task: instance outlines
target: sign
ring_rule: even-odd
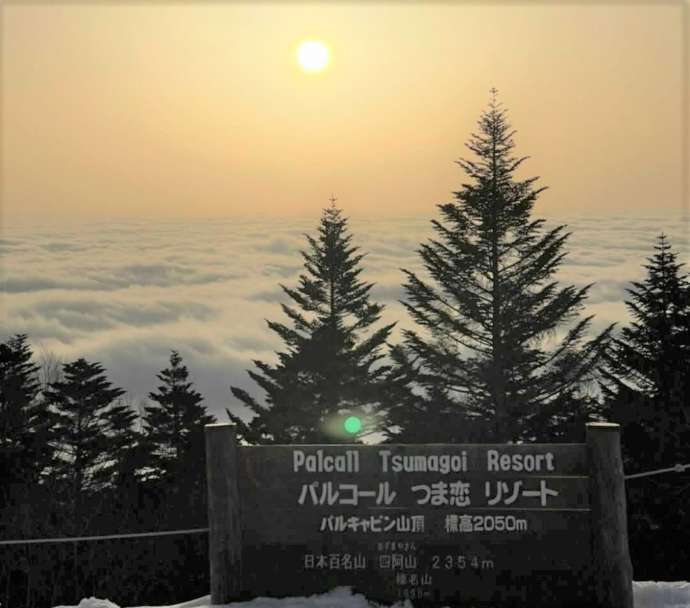
[[[458,603],[483,604],[588,605],[593,593],[587,570],[592,561],[589,486],[586,444],[470,445],[433,445],[291,445],[238,447],[237,470],[242,543],[242,589],[247,596],[266,595],[277,597],[314,594],[347,584],[373,600],[388,603],[409,598],[416,605]]]

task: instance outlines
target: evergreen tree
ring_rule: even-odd
[[[385,443],[476,443],[482,440],[480,430],[454,402],[447,386],[432,382],[426,385],[426,390],[419,390],[423,384],[424,376],[416,359],[412,359],[401,345],[396,345],[391,348],[392,367],[387,377],[386,398],[388,406],[387,411],[387,425],[385,429]]]
[[[153,462],[161,474],[170,473],[183,461],[200,432],[203,437],[203,426],[215,421],[214,417],[207,414],[201,394],[193,388],[193,384],[189,379],[188,369],[182,362],[182,358],[177,351],[172,351],[169,361],[169,367],[161,371],[157,376],[161,383],[156,392],[149,393],[149,398],[158,405],[145,406],[144,422],[148,441],[156,446]]]
[[[369,301],[372,284],[360,281],[362,254],[351,242],[347,221],[332,200],[332,206],[323,211],[316,239],[307,235],[308,251],[301,251],[305,269],[296,288],[280,287],[295,305],[281,305],[291,325],[268,321],[269,328],[277,334],[285,344],[285,350],[278,353],[277,365],[255,360],[256,371],[248,370],[249,375],[265,393],[265,406],[258,402],[244,390],[231,386],[232,393],[256,415],[247,425],[228,410],[228,417],[238,425],[238,436],[251,444],[272,443],[329,443],[352,442],[377,428],[382,414],[381,408],[385,393],[384,378],[388,367],[381,364],[382,350],[394,324],[370,330],[380,319],[383,306]],[[361,433],[346,437],[340,426],[347,414],[358,415],[363,422]]]
[[[215,418],[207,413],[200,393],[193,389],[193,384],[189,379],[189,373],[178,352],[172,350],[169,367],[161,371],[157,376],[161,383],[156,392],[151,392],[148,397],[156,403],[145,407],[144,422],[146,439],[151,455],[151,465],[159,479],[165,484],[171,502],[169,512],[174,520],[190,522],[202,521],[205,511],[205,458],[204,425],[215,422]],[[176,513],[177,506],[184,509]]]
[[[635,449],[628,454],[628,465],[634,469],[670,466],[684,458],[690,458],[690,409],[687,398],[690,388],[690,285],[687,278],[680,275],[681,265],[663,233],[655,246],[655,252],[644,267],[647,273],[643,282],[633,282],[626,305],[632,317],[632,322],[621,330],[620,335],[613,339],[602,370],[603,376],[602,388],[610,408],[612,418],[622,423],[625,431],[634,441]]]
[[[43,404],[37,401],[39,386],[37,379],[37,365],[32,362],[32,352],[26,335],[19,334],[0,344],[0,535],[11,532],[29,537],[33,528],[31,512],[39,502],[37,485],[51,457],[51,451],[48,440],[48,427]]]
[[[49,418],[46,414],[46,406],[40,398],[40,383],[37,377],[39,371],[26,335],[18,334],[0,344],[0,538],[28,538],[56,536],[50,521],[54,512],[52,496],[43,476],[51,460],[52,452],[49,441]],[[42,581],[29,545],[13,547],[4,547],[0,561],[0,584],[3,605],[31,605],[33,598]]]
[[[150,516],[158,510],[157,499],[157,486],[148,483],[147,473],[150,466],[150,451],[142,433],[136,426],[140,415],[125,399],[120,399],[102,414],[105,422],[104,455],[104,463],[98,473],[98,479],[103,490],[98,493],[106,496],[107,508],[104,513],[103,523],[98,530],[102,533],[110,533],[121,530],[154,529],[158,521]]]
[[[20,334],[11,338],[4,343],[0,343],[0,464],[3,480],[10,482],[23,478],[26,473],[26,467],[33,455],[29,448],[34,420],[34,407],[39,388],[37,378],[38,366],[31,362],[32,355],[27,336]],[[2,489],[9,488],[9,484]]]
[[[648,260],[645,279],[632,284],[626,304],[633,320],[613,339],[602,370],[602,386],[610,419],[621,424],[624,468],[627,474],[671,467],[677,463],[690,464],[690,410],[687,397],[690,391],[690,286],[687,275],[679,274],[682,267],[664,234],[658,237],[654,253]],[[640,576],[650,578],[684,576],[683,565],[690,561],[690,470],[683,473],[668,473],[628,480],[626,487],[631,554]],[[660,551],[650,554],[649,546],[659,547]]]
[[[429,277],[424,279],[405,269],[407,302],[402,302],[422,331],[404,331],[404,344],[398,355],[416,369],[416,380],[427,392],[443,389],[451,403],[443,402],[440,408],[430,401],[419,419],[410,420],[409,410],[403,405],[392,406],[389,418],[391,439],[405,436],[406,428],[426,423],[435,425],[435,436],[457,437],[480,433],[484,440],[505,441],[536,438],[536,416],[547,407],[566,407],[570,400],[580,398],[579,387],[594,372],[611,328],[589,341],[584,339],[592,317],[578,318],[590,286],[560,288],[552,278],[564,257],[563,248],[568,237],[564,225],[545,231],[543,219],[532,220],[530,215],[535,201],[544,188],[534,188],[535,178],[519,180],[513,175],[525,159],[512,156],[514,134],[494,95],[467,146],[478,158],[457,161],[470,180],[454,193],[456,201],[439,205],[442,219],[431,221],[437,237],[422,245],[419,252]],[[449,407],[464,414],[449,426],[436,426],[447,420]]]
[[[63,366],[63,380],[51,383],[43,396],[50,407],[51,431],[57,456],[53,463],[51,474],[53,482],[61,484],[65,491],[64,500],[70,518],[71,534],[82,533],[85,525],[85,506],[98,484],[98,469],[105,463],[107,436],[107,423],[103,413],[125,392],[119,388],[113,388],[100,363],[91,363],[82,358]]]
[[[142,436],[135,426],[139,416],[130,404],[122,399],[120,399],[103,412],[105,438],[103,450],[105,454],[105,464],[99,471],[99,476],[109,488],[121,489],[134,481],[138,480],[142,473],[143,468],[148,465],[144,457]]]

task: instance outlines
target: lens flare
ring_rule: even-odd
[[[345,420],[344,425],[345,430],[347,433],[354,434],[358,433],[361,430],[362,426],[361,420],[355,416],[350,416]]]

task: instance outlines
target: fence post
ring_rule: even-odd
[[[632,579],[632,566],[629,553],[627,526],[625,487],[620,441],[620,425],[604,422],[586,423],[586,440],[590,472],[591,514],[594,582],[598,604],[603,608],[633,608]]]
[[[226,423],[205,424],[206,466],[208,497],[209,547],[211,604],[225,604],[238,599],[241,591],[241,530],[238,479],[238,448],[234,425]]]

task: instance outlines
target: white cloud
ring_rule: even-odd
[[[81,356],[104,364],[112,381],[138,400],[157,387],[156,374],[167,365],[171,348],[179,350],[210,410],[223,419],[225,406],[247,415],[229,391],[230,384],[239,386],[260,398],[261,394],[246,373],[254,359],[276,361],[274,352],[282,347],[279,339],[266,325],[266,320],[285,321],[279,303],[288,301],[278,283],[293,287],[304,266],[299,250],[307,248],[304,233],[314,234],[319,217],[304,221],[295,220],[160,222],[126,221],[30,231],[27,227],[7,229],[0,240],[3,268],[0,289],[3,310],[0,340],[18,332],[26,332],[37,349],[51,351],[67,362]],[[585,313],[594,314],[593,333],[614,321],[625,324],[628,317],[622,300],[629,282],[643,278],[642,264],[653,252],[656,236],[664,231],[683,262],[688,260],[688,223],[674,218],[554,218],[559,223],[566,223],[572,235],[567,244],[568,255],[556,278],[563,284],[582,285],[593,282]],[[430,222],[436,210],[431,208],[429,217],[392,220],[350,219],[353,242],[364,254],[362,280],[375,283],[372,298],[386,306],[381,323],[399,322],[391,339],[396,342],[402,329],[413,325],[399,301],[404,298],[402,267],[424,275],[416,249],[433,234]]]

